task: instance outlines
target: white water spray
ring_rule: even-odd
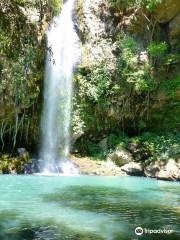
[[[42,162],[40,167],[42,173],[62,173],[69,174],[77,172],[72,163],[68,159],[70,144],[70,130],[71,116],[72,94],[73,89],[72,80],[73,70],[79,59],[80,55],[79,39],[74,28],[73,17],[73,13],[75,2],[75,0],[68,0],[64,5],[60,14],[56,17],[54,19],[47,31],[47,41],[48,47],[46,63],[46,71],[44,95],[44,107],[41,126],[42,130],[42,134],[40,158]]]

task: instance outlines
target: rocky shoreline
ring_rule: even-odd
[[[142,176],[160,179],[161,180],[179,181],[180,179],[180,159],[176,160],[170,157],[167,161],[158,159],[154,161],[149,162],[143,161],[139,161],[135,160],[135,159],[131,153],[122,147],[118,147],[115,151],[108,155],[107,160],[110,160],[114,162],[119,166],[122,171],[127,173],[129,175],[138,176]]]
[[[118,148],[106,157],[108,158],[104,160],[94,159],[88,156],[83,156],[79,154],[74,154],[70,156],[71,160],[78,169],[80,174],[89,175],[112,176],[141,176],[159,179],[159,180],[176,181],[180,181],[180,162],[173,159],[166,161],[159,160],[148,163],[140,162],[134,160],[130,152],[122,148]],[[14,158],[6,155],[0,157],[0,172],[3,174],[33,174],[39,172],[38,163],[37,159],[29,157],[29,153],[24,149],[19,149],[19,156]]]
[[[122,171],[120,167],[119,167],[111,161],[98,160],[94,160],[89,157],[82,157],[78,155],[73,155],[72,154],[71,159],[75,165],[76,165],[79,170],[81,174],[89,175],[93,175],[110,176],[127,175],[126,173]]]
[[[147,166],[143,166],[142,163],[131,161],[120,166],[116,165],[109,157],[106,161],[98,160],[94,160],[89,157],[82,157],[78,155],[74,155],[70,158],[79,169],[81,174],[95,175],[108,176],[141,176],[155,178],[160,180],[175,181],[180,181],[180,163],[175,161],[176,160],[171,159],[166,163],[162,161],[158,161],[151,163]]]

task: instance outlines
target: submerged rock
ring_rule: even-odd
[[[143,170],[142,166],[138,163],[134,162],[129,162],[131,163],[125,164],[125,165],[121,167],[121,170],[125,172],[130,175],[137,176],[142,176],[143,174]]]

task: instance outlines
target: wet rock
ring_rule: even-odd
[[[143,170],[142,166],[138,163],[134,162],[129,162],[131,163],[125,164],[125,165],[121,167],[121,170],[125,172],[129,175],[138,176],[142,176],[143,174]]]
[[[39,163],[37,159],[31,159],[30,162],[25,163],[24,166],[24,174],[32,174],[40,172],[39,165]]]
[[[121,166],[128,163],[132,162],[133,160],[131,153],[128,152],[128,151],[121,147],[118,147],[114,152],[108,155],[107,159],[115,163],[116,165]]]

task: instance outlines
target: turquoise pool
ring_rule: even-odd
[[[171,182],[159,181],[152,179],[136,177],[127,177],[123,176],[119,177],[83,176],[22,176],[2,175],[0,178],[0,240],[21,240],[28,239],[38,240],[84,240],[89,239],[96,240],[100,240],[157,239],[180,239],[180,187],[179,183]],[[160,229],[171,230],[171,233],[144,233],[141,235],[135,235],[135,227],[152,230]]]

